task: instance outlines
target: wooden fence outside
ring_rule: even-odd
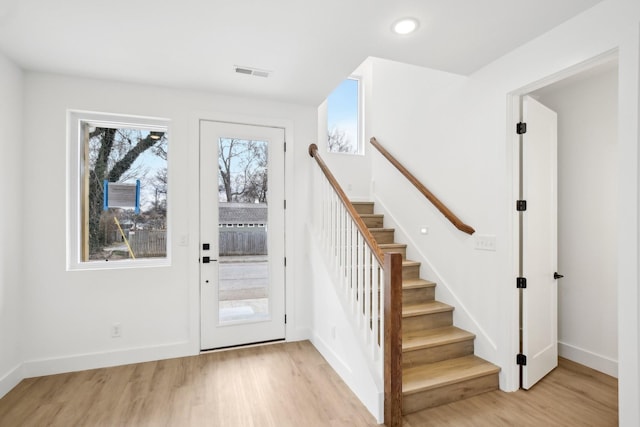
[[[167,247],[166,230],[137,230],[129,232],[129,243],[136,258],[153,257],[162,257],[167,255]]]
[[[252,231],[226,230],[220,232],[219,239],[219,256],[257,255],[265,255],[268,253],[267,248],[267,233],[263,231]],[[129,243],[136,258],[153,257],[159,257],[166,256],[167,250],[167,246],[166,231],[162,230],[138,230],[129,232]]]
[[[267,233],[261,230],[255,231],[224,230],[220,232],[219,239],[219,252],[220,256],[255,255],[267,255]]]

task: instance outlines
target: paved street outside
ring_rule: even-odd
[[[266,256],[236,256],[232,257],[219,257],[219,313],[221,322],[243,320],[256,320],[268,318],[268,265]]]
[[[252,256],[242,257],[237,256],[233,257],[219,257],[219,296],[221,301],[252,299],[268,297],[268,265],[266,256]]]

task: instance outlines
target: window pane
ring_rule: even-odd
[[[90,122],[82,122],[83,191],[81,205],[82,214],[81,241],[81,261],[151,258],[167,257],[167,130],[154,130],[132,127],[113,127],[103,124],[95,125]]]
[[[355,153],[359,153],[359,87],[359,80],[350,78],[342,82],[329,96],[327,100],[327,120],[328,148],[330,152]]]
[[[268,221],[268,142],[264,141],[221,138],[218,143],[218,214],[220,223],[233,220],[237,221],[232,229],[219,229],[219,282],[218,311],[220,324],[248,321],[263,321],[270,320],[268,250],[268,227],[250,229],[255,221]]]

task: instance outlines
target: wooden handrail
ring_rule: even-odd
[[[311,144],[308,151],[311,157],[315,159],[328,181],[340,199],[365,240],[367,244],[378,261],[380,265],[384,265],[384,255],[368,228],[357,212],[352,204],[331,172],[318,153],[318,148],[316,144]]]
[[[402,173],[427,199],[459,230],[471,235],[476,231],[470,226],[464,223],[454,214],[410,172],[396,159],[385,149],[381,145],[376,139],[375,137],[372,137],[369,142]]]

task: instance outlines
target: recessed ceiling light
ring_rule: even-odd
[[[395,22],[392,27],[393,32],[400,35],[404,35],[409,34],[416,31],[419,25],[418,20],[414,18],[404,18]]]

